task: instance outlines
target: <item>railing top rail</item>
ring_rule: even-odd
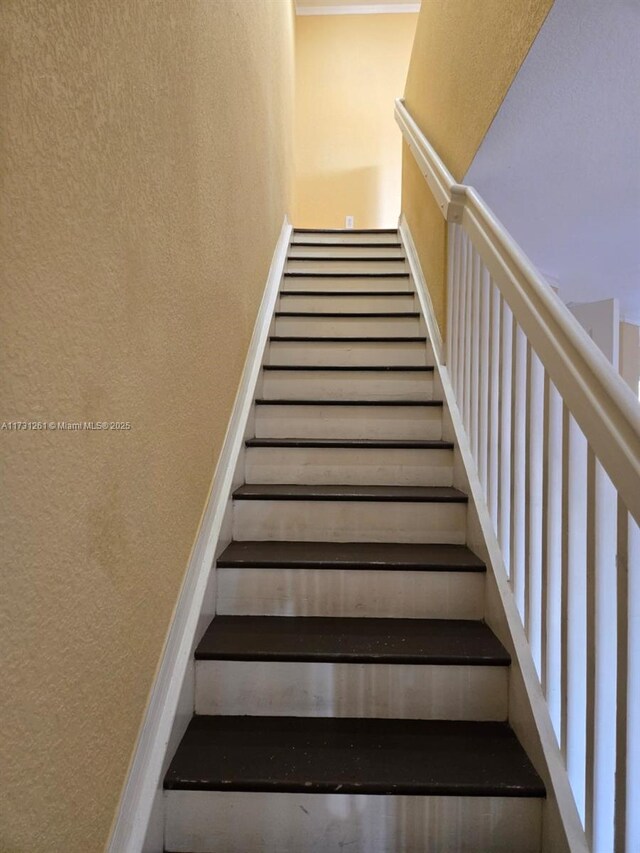
[[[456,182],[401,100],[395,101],[395,117],[418,165],[445,219],[463,226],[485,262],[520,325],[633,517],[640,523],[640,405],[630,389],[552,289],[474,188]]]

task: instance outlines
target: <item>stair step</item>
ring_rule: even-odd
[[[262,370],[269,371],[312,371],[335,372],[422,372],[433,373],[435,367],[424,365],[264,365]]]
[[[301,258],[346,257],[351,258],[356,257],[361,258],[400,258],[404,259],[405,255],[403,246],[399,243],[357,243],[352,242],[339,244],[335,242],[327,243],[317,242],[313,244],[296,242],[290,245],[288,252],[288,259]]]
[[[263,366],[263,377],[262,396],[268,399],[302,399],[313,398],[330,400],[359,398],[366,399],[376,398],[399,399],[431,399],[434,395],[434,368],[427,365],[312,365],[270,365]]]
[[[260,569],[281,568],[337,570],[432,571],[444,571],[484,573],[486,569],[484,563],[467,546],[446,544],[380,543],[273,541],[232,541],[217,559],[217,568],[255,568]]]
[[[508,712],[508,654],[488,628],[481,622],[459,620],[358,618],[218,616],[211,623],[196,652],[195,681],[195,710],[197,714],[302,716],[425,719],[505,720]]]
[[[291,343],[298,342],[321,343],[353,343],[358,344],[381,343],[385,344],[398,343],[427,343],[427,336],[386,336],[388,337],[380,336],[336,337],[328,336],[297,336],[273,335],[268,339],[272,342],[284,342]]]
[[[294,235],[311,234],[343,235],[347,236],[351,235],[366,234],[378,235],[387,234],[397,234],[399,229],[395,228],[351,229],[302,228],[297,227],[293,229]]]
[[[402,247],[402,243],[398,240],[394,242],[379,242],[375,243],[367,242],[354,242],[350,241],[348,244],[340,243],[329,243],[317,240],[313,241],[300,240],[296,240],[293,246],[316,247],[329,247],[334,246],[339,247],[344,246],[358,248],[371,248],[372,246],[376,248],[393,248]]]
[[[379,298],[386,297],[399,298],[414,297],[413,292],[409,291],[408,292],[395,290],[381,291],[332,291],[314,291],[313,296],[327,298],[370,297]],[[309,292],[305,290],[289,290],[280,294],[281,296],[292,297],[309,297]]]
[[[252,438],[245,442],[247,447],[272,448],[347,448],[378,449],[411,449],[434,450],[450,450],[454,448],[453,442],[441,440],[400,440],[378,439],[337,439],[287,438]]]
[[[379,279],[383,280],[396,279],[409,279],[410,273],[405,271],[389,272],[352,272],[350,271],[342,273],[330,272],[320,272],[290,271],[284,273],[284,278],[291,280],[311,278],[320,280],[342,278],[350,280],[369,279]]]
[[[337,254],[335,255],[311,256],[301,255],[289,258],[290,260],[303,261],[316,261],[325,262],[344,261],[348,262],[353,261],[368,263],[372,263],[398,261],[403,261],[406,259],[402,256],[391,255],[387,256],[373,256],[369,257],[365,256],[357,255],[350,256],[346,255]]]
[[[341,256],[336,253],[329,256],[314,257],[307,255],[300,257],[288,257],[286,261],[285,272],[323,272],[344,273],[348,272],[381,273],[387,272],[396,273],[407,271],[406,260],[403,256],[395,257],[386,255],[378,257],[359,256],[352,254]]]
[[[420,313],[415,311],[407,312],[328,312],[276,311],[274,317],[317,318],[315,317],[336,318],[352,318],[373,317],[377,319],[384,318],[408,318],[419,319]]]
[[[412,486],[381,486],[369,485],[365,486],[341,485],[255,484],[246,484],[237,488],[233,494],[233,500],[317,501],[374,502],[397,503],[468,503],[467,495],[452,487]]]
[[[256,405],[267,406],[328,406],[387,407],[430,407],[443,408],[443,401],[439,400],[389,400],[381,399],[377,400],[371,399],[367,400],[349,399],[332,400],[316,399],[266,399],[260,398],[255,400]]]
[[[321,312],[276,312],[274,334],[288,336],[323,336],[328,334],[332,336],[356,337],[417,336],[423,331],[418,312],[382,313]]]
[[[279,293],[278,311],[291,311],[312,313],[330,310],[346,313],[360,312],[381,313],[415,311],[415,294],[408,290],[348,290],[316,290],[312,292],[305,290],[286,290]]]
[[[479,558],[464,546],[386,543],[319,541],[254,541],[233,541],[219,558],[217,564],[218,590],[217,610],[218,614],[323,617],[360,617],[480,620],[483,614],[485,566]]]
[[[512,730],[506,723],[490,722],[331,718],[195,716],[190,723],[165,777],[164,786],[166,790],[233,791],[266,791],[315,793],[420,795],[502,797],[545,797],[545,787]]]
[[[468,666],[509,666],[509,654],[486,624],[478,621],[467,620],[292,617],[239,617],[217,616],[212,621],[195,652],[196,660],[257,661],[296,661],[300,662],[331,661],[346,663],[381,663]]]

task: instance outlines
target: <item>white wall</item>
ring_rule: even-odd
[[[464,180],[477,188],[539,268],[559,283],[561,297],[566,301],[587,302],[617,296],[622,318],[640,324],[640,2],[636,0],[556,0]]]

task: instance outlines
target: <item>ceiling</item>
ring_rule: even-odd
[[[420,8],[420,0],[409,2],[405,0],[295,0],[297,15],[361,14],[418,12]]]

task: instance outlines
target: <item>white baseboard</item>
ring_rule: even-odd
[[[161,786],[168,745],[174,741],[172,732],[198,628],[198,624],[232,487],[236,464],[243,446],[246,425],[250,414],[291,236],[292,227],[286,216],[276,246],[224,442],[218,461],[185,576],[129,769],[106,849],[110,853],[141,853],[154,803]]]
[[[422,270],[417,251],[409,226],[403,213],[400,218],[399,229],[401,240],[404,246],[407,260],[411,275],[414,281],[417,295],[427,326],[429,338],[439,365],[445,362],[442,335],[435,317],[435,313],[427,284]]]

